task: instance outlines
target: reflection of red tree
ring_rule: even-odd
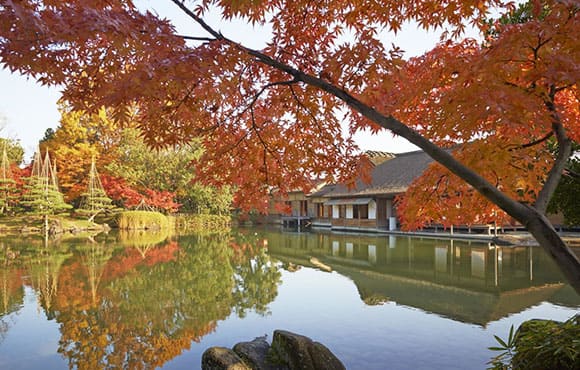
[[[230,246],[233,252],[232,261],[237,264],[244,262],[252,258],[258,254],[262,249],[267,248],[267,244],[268,244],[266,239],[256,239],[254,244],[249,242],[239,243],[232,241],[230,242]]]
[[[87,309],[93,305],[93,298],[89,280],[88,279],[88,271],[86,266],[79,257],[62,265],[58,278],[58,284],[59,290],[56,296],[56,310],[71,309]]]
[[[146,256],[143,262],[146,266],[153,266],[159,263],[165,263],[170,261],[174,261],[177,257],[179,249],[179,245],[174,240],[162,247],[159,247],[147,252]]]
[[[152,248],[146,251],[144,258],[141,251],[134,247],[128,247],[121,254],[114,257],[110,260],[105,267],[103,277],[104,281],[109,281],[124,276],[139,266],[145,266],[150,267],[160,263],[164,263],[176,260],[179,249],[177,242],[172,241],[163,246]]]
[[[157,307],[156,302],[144,300],[147,289],[142,287],[156,286],[154,281],[151,285],[144,284],[138,276],[139,270],[149,271],[153,266],[158,266],[177,259],[180,248],[177,242],[172,241],[164,245],[143,251],[133,247],[129,247],[112,257],[103,268],[100,283],[99,303],[89,307],[82,307],[77,302],[57,311],[56,319],[61,325],[61,339],[59,343],[59,352],[69,359],[69,366],[80,369],[109,368],[127,368],[136,369],[161,367],[168,361],[190,348],[192,341],[199,342],[206,335],[214,331],[218,320],[225,318],[229,313],[229,305],[211,304],[211,308],[222,307],[224,311],[205,320],[207,310],[201,309],[196,305],[186,305],[190,301],[176,303],[175,307],[171,307],[173,301],[169,300]],[[67,285],[66,292],[61,291],[61,305],[68,300],[76,302],[80,300],[90,301],[90,288],[86,283],[86,271],[80,264],[81,258],[74,261],[61,270],[62,277],[66,273],[73,281]],[[183,314],[184,322],[173,322],[182,308],[193,309]],[[124,298],[126,292],[134,301],[127,302]],[[161,293],[161,297],[168,299],[173,295]],[[113,287],[113,281],[117,283],[118,292]],[[153,316],[160,313],[162,317]]]
[[[75,259],[62,266],[58,279],[59,293],[57,296],[56,308],[61,309],[68,307],[72,308],[85,309],[95,305],[93,293],[89,279],[89,272],[87,266],[83,263],[81,259]],[[139,250],[133,247],[128,247],[120,254],[110,259],[106,264],[101,279],[101,283],[105,283],[121,277],[129,273],[134,269],[140,266],[145,266],[150,267],[160,263],[165,263],[176,259],[177,253],[179,247],[177,243],[173,241],[165,245],[153,248],[147,251],[144,258]]]
[[[8,313],[13,308],[12,305],[22,301],[23,297],[22,282],[23,270],[6,267],[0,273],[0,316]]]

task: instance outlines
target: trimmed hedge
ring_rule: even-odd
[[[162,213],[150,211],[124,211],[119,214],[117,224],[119,229],[128,230],[155,230],[172,228],[174,225],[171,219]]]

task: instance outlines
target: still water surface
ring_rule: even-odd
[[[580,297],[564,282],[556,266],[540,249],[529,247],[497,247],[493,245],[444,240],[328,233],[294,233],[260,229],[245,229],[226,235],[184,235],[175,237],[159,234],[113,234],[45,243],[40,240],[3,238],[0,242],[0,369],[63,369],[138,368],[199,369],[203,351],[212,345],[229,346],[267,334],[270,340],[273,330],[280,328],[300,333],[326,344],[351,369],[484,369],[492,353],[486,347],[494,345],[493,334],[506,337],[510,326],[531,318],[564,320],[577,313],[580,307]]]

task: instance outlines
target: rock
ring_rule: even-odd
[[[311,263],[316,267],[324,271],[328,272],[332,272],[332,268],[329,266],[321,262],[321,261],[314,257],[311,257],[310,259],[310,263]]]
[[[291,370],[335,370],[346,369],[341,362],[329,349],[320,343],[314,342],[308,337],[282,330],[276,330],[273,337],[272,348],[274,352],[274,356],[282,362],[287,364]]]
[[[233,350],[222,347],[211,347],[204,352],[202,356],[202,370],[251,370],[251,367],[247,366],[244,362]]]
[[[295,272],[301,269],[301,266],[299,265],[297,265],[291,262],[290,261],[286,267],[287,271],[291,272]]]
[[[286,364],[293,370],[298,369],[311,370],[315,370],[314,363],[308,349],[312,344],[312,340],[307,337],[282,330],[275,330],[273,336],[272,348],[277,359]]]
[[[272,363],[271,359],[269,357],[270,346],[265,337],[259,337],[250,342],[241,342],[236,344],[233,348],[234,352],[248,364],[253,370],[287,370],[288,367],[281,365]]]
[[[313,360],[315,368],[318,370],[337,370],[346,369],[340,360],[325,346],[321,343],[315,341],[310,349],[310,354]]]
[[[233,350],[221,347],[211,347],[202,354],[202,370],[344,370],[345,366],[327,347],[305,336],[282,330],[275,330],[271,347],[263,336],[248,342],[242,342],[235,345]]]

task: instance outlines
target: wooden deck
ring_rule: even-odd
[[[301,230],[308,229],[312,226],[312,222],[311,217],[307,216],[282,216],[281,219],[283,227],[296,228],[297,228],[299,232]]]

